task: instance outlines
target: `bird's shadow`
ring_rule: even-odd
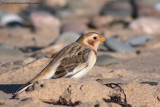
[[[3,92],[8,94],[13,93],[21,86],[23,85],[21,84],[0,84],[0,91],[4,91]]]

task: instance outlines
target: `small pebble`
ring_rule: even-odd
[[[141,84],[148,84],[152,86],[157,86],[158,84],[158,82],[145,81],[140,83]]]
[[[126,82],[122,80],[118,79],[111,79],[106,78],[102,79],[97,79],[96,81],[102,84],[108,84],[112,83],[119,84],[125,84]]]

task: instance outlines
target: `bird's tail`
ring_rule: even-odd
[[[15,96],[16,96],[24,91],[29,87],[33,85],[33,83],[29,82],[23,85],[14,93],[12,94]]]

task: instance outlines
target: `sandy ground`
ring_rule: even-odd
[[[159,68],[160,55],[159,50],[157,51],[144,51],[139,55],[133,54],[129,54],[130,58],[124,57],[120,58],[122,59],[121,63],[103,67],[98,66],[94,66],[90,73],[83,78],[79,80],[75,79],[65,79],[49,80],[41,81],[34,85],[34,89],[30,91],[24,92],[17,97],[16,99],[12,99],[12,93],[19,88],[20,85],[28,81],[34,77],[39,71],[45,67],[45,65],[51,60],[48,58],[42,58],[29,63],[22,67],[17,70],[10,72],[5,72],[0,75],[0,102],[1,106],[25,106],[27,107],[36,105],[43,106],[51,106],[55,105],[58,106],[62,105],[77,106],[85,106],[87,107],[99,105],[100,106],[108,106],[108,107],[112,106],[116,107],[121,106],[131,106],[135,107],[136,106],[140,107],[141,106],[152,107],[152,106],[156,107],[160,106],[160,97],[159,93],[160,89],[159,80],[160,76],[159,74],[160,66]],[[120,57],[122,54],[114,54],[114,56]]]

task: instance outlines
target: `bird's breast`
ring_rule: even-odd
[[[90,56],[89,54],[88,63],[88,68],[90,68],[91,69],[94,65],[96,61],[97,57],[95,53],[93,52],[91,52]]]

